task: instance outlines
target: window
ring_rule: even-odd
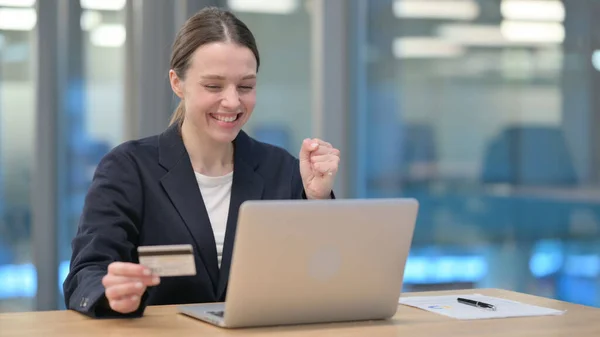
[[[596,125],[600,113],[597,96],[599,79],[597,53],[598,27],[590,13],[597,13],[599,4],[592,1],[550,1],[530,3],[526,1],[460,0],[441,2],[414,0],[366,1],[367,35],[361,46],[362,59],[357,66],[366,70],[365,79],[357,93],[358,121],[355,131],[359,136],[356,163],[363,168],[356,181],[358,197],[416,197],[421,203],[411,260],[407,268],[407,286],[412,289],[446,288],[458,286],[497,287],[538,294],[586,304],[600,305],[597,294],[599,282],[600,200],[598,192],[598,139],[592,125]]]
[[[24,311],[33,309],[33,296],[36,286],[35,269],[32,264],[31,235],[30,174],[33,162],[35,102],[36,102],[34,77],[35,54],[33,50],[35,43],[35,29],[37,17],[34,7],[12,7],[0,6],[0,312],[9,311]]]

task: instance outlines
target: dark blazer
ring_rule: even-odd
[[[242,131],[234,141],[234,172],[221,269],[218,268],[216,245],[209,218],[186,150],[177,126],[171,126],[163,134],[121,144],[108,153],[98,165],[86,198],[77,233],[73,241],[70,271],[63,285],[66,307],[93,317],[135,317],[143,314],[145,306],[153,305],[225,301],[226,291],[239,206],[245,200],[268,199],[306,199],[299,171],[299,160],[283,149],[254,140]],[[128,315],[117,314],[108,307],[101,281],[110,263],[115,261],[138,262],[137,247],[144,245],[163,245],[168,244],[193,244],[197,274],[193,276],[162,278],[159,286],[147,288],[138,311]]]

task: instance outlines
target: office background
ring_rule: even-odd
[[[177,102],[168,85],[168,61],[173,36],[186,18],[205,5],[227,6],[255,32],[262,58],[256,111],[245,129],[256,138],[282,146],[296,155],[303,137],[323,137],[342,150],[343,160],[336,191],[346,198],[416,197],[422,205],[403,285],[405,291],[478,287],[497,287],[600,307],[600,137],[596,131],[600,116],[600,1],[588,0],[253,0],[0,0],[0,312],[64,308],[61,285],[67,273],[71,239],[75,232],[84,197],[96,164],[105,153],[122,141],[162,132]]]

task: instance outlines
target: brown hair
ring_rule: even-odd
[[[190,66],[191,57],[197,48],[207,43],[229,41],[249,48],[255,56],[257,64],[257,71],[260,64],[259,54],[254,36],[246,25],[233,14],[226,10],[214,7],[206,7],[187,20],[178,32],[173,45],[170,64],[170,68],[175,72],[180,79],[184,80],[187,71]],[[176,123],[181,124],[184,118],[185,112],[184,102],[180,101],[179,105],[174,112],[169,125]]]

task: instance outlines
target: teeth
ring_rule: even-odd
[[[237,115],[232,117],[226,117],[217,115],[213,115],[214,118],[220,121],[227,122],[233,122],[237,119]]]

